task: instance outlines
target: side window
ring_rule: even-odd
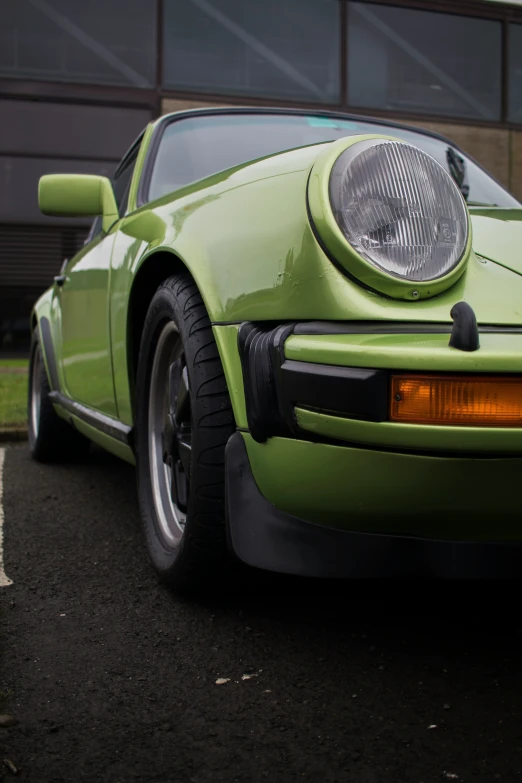
[[[130,186],[138,154],[143,137],[143,132],[134,143],[119,165],[113,178],[111,181],[120,217],[124,215],[127,208]],[[85,246],[101,233],[103,218],[99,215],[92,223],[84,243]]]
[[[138,150],[136,149],[135,153],[126,161],[123,167],[119,167],[112,181],[112,185],[116,200],[120,217],[124,215],[127,207],[130,185],[137,157]],[[84,243],[86,245],[99,235],[102,229],[102,224],[103,220],[102,216],[97,216],[93,222]]]
[[[127,207],[129,191],[138,153],[138,147],[134,152],[117,171],[112,183],[120,217],[124,215]]]
[[[102,216],[97,216],[94,220],[90,228],[86,238],[83,244],[86,245],[89,243],[101,232],[103,219]]]

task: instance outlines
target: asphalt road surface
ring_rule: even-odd
[[[18,726],[0,729],[0,777],[43,783],[158,781],[165,783],[235,783],[293,781],[360,783],[520,780],[522,768],[522,625],[519,590],[515,584],[333,583],[260,576],[245,578],[231,591],[216,590],[205,599],[181,600],[159,585],[149,564],[140,533],[133,469],[100,452],[81,466],[49,467],[31,463],[24,444],[6,449],[4,472],[4,565],[13,585],[0,588],[1,655],[0,688],[4,702],[0,710],[18,718]]]

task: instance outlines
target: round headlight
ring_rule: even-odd
[[[338,158],[332,169],[329,186],[330,201],[335,218],[347,241],[365,259],[376,268],[403,280],[420,282],[435,280],[448,274],[457,266],[464,253],[468,238],[468,218],[465,203],[456,185],[446,170],[428,154],[406,143],[381,140],[367,140],[349,147]]]

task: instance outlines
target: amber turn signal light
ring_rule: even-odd
[[[390,420],[396,422],[426,424],[472,426],[522,427],[522,378],[510,377],[431,375],[391,375]]]

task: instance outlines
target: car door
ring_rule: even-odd
[[[118,416],[114,387],[111,350],[109,297],[110,285],[111,257],[116,235],[114,227],[106,234],[101,230],[101,219],[96,219],[90,234],[90,239],[84,247],[65,267],[58,291],[61,313],[62,343],[61,361],[67,396],[77,401],[111,416]],[[125,214],[129,190],[141,139],[140,137],[119,165],[113,180],[113,186],[120,217]]]

